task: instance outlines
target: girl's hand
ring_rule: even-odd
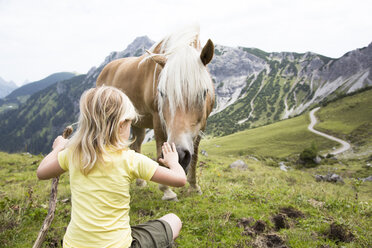
[[[65,172],[60,166],[58,160],[58,153],[65,148],[65,146],[68,141],[69,140],[62,137],[63,136],[58,136],[54,141],[53,145],[53,149],[41,162],[37,170],[37,177],[41,180],[53,178],[58,176]]]
[[[164,142],[163,146],[162,147],[163,158],[160,158],[159,161],[169,168],[173,166],[171,165],[178,164],[178,155],[175,144],[173,143],[172,142],[172,147],[168,142]]]
[[[57,149],[62,150],[64,149],[66,144],[68,141],[69,140],[62,137],[63,136],[58,136],[54,141],[52,148],[53,146],[53,150]]]
[[[163,158],[159,158],[159,162],[170,168],[169,169],[162,166],[158,166],[157,169],[151,179],[151,181],[162,184],[175,187],[181,187],[185,185],[187,180],[185,172],[182,167],[178,162],[178,154],[174,143],[171,145],[166,141],[162,147]]]

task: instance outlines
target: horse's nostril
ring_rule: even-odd
[[[177,149],[177,150],[179,157],[179,162],[187,174],[187,172],[188,166],[191,160],[191,155],[190,151],[189,151],[185,149]]]

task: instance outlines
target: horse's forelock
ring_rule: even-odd
[[[213,93],[213,86],[212,81],[208,72],[200,59],[200,53],[194,48],[188,45],[183,47],[179,47],[179,49],[168,56],[167,62],[159,75],[158,84],[158,90],[162,94],[158,94],[159,102],[159,112],[161,112],[166,99],[168,103],[170,114],[173,116],[177,108],[185,110],[187,108],[199,108],[199,105],[205,101],[205,92]]]

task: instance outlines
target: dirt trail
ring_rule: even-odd
[[[314,114],[317,111],[321,108],[319,106],[311,111],[309,115],[310,115],[311,122],[308,127],[308,130],[316,134],[324,137],[337,142],[341,144],[342,146],[339,148],[329,153],[334,155],[342,153],[349,149],[350,149],[351,146],[350,143],[332,136],[318,131],[313,128],[317,122],[317,120]]]

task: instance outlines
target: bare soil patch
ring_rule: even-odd
[[[282,214],[283,214],[289,217],[290,218],[301,218],[299,217],[303,218],[305,215],[300,211],[290,206],[286,207],[284,207],[280,208],[279,212]]]
[[[252,245],[257,248],[286,248],[289,247],[285,245],[285,242],[282,237],[274,233],[270,233],[268,234],[262,235],[257,238]]]
[[[354,235],[352,234],[350,230],[349,230],[344,226],[336,223],[332,223],[328,231],[327,235],[330,239],[343,242],[350,242],[354,239]]]
[[[289,222],[288,224],[287,216],[281,213],[278,214],[273,216],[272,219],[273,224],[274,222],[275,230],[277,231],[281,229],[286,229],[290,227]]]

